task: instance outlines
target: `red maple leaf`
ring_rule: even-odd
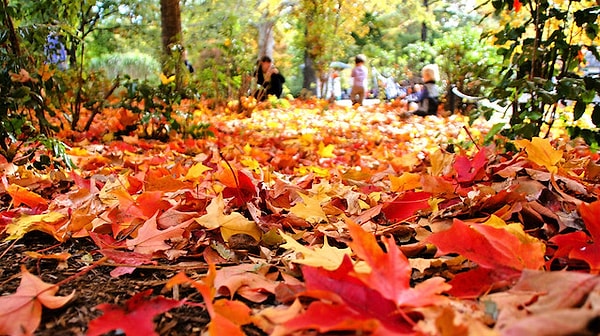
[[[399,221],[405,220],[413,216],[417,211],[429,208],[430,206],[428,202],[432,194],[425,192],[416,192],[410,191],[403,194],[391,201],[383,204],[381,212],[383,212],[388,220]]]
[[[132,297],[123,306],[104,303],[97,306],[99,310],[103,311],[103,315],[91,321],[88,326],[87,336],[98,336],[113,330],[121,329],[127,336],[136,336],[159,335],[155,332],[153,320],[156,315],[161,314],[173,308],[181,306],[185,300],[176,300],[168,299],[162,296],[150,298],[152,290],[151,289],[138,293]]]
[[[487,162],[486,154],[484,149],[481,149],[475,156],[473,159],[469,159],[469,158],[463,155],[457,156],[453,165],[455,171],[457,175],[456,180],[460,183],[470,183],[477,179],[481,179],[485,174],[485,166]]]
[[[377,334],[411,334],[415,319],[421,317],[411,316],[412,308],[425,306],[446,302],[445,298],[438,294],[450,288],[441,278],[432,278],[413,288],[409,287],[412,269],[406,258],[391,238],[384,240],[387,252],[383,251],[372,234],[365,231],[355,223],[347,222],[352,240],[350,246],[359,258],[363,259],[371,268],[370,273],[360,273],[356,271],[350,258],[346,255],[340,267],[332,272],[319,267],[304,266],[302,269],[307,290],[306,295],[324,300],[313,302],[304,313],[286,322],[285,326],[289,331],[315,328],[317,325],[320,332],[347,330],[357,330]]]
[[[438,249],[438,255],[443,255],[451,253],[457,253],[478,264],[479,268],[460,274],[449,282],[453,287],[448,293],[457,296],[477,296],[507,281],[515,281],[524,269],[540,269],[544,264],[544,252],[541,243],[536,241],[522,241],[519,237],[505,229],[479,223],[469,223],[455,219],[451,228],[441,232],[435,233],[428,237],[426,241],[435,245]]]
[[[585,224],[589,236],[581,231],[558,235],[553,237],[549,241],[556,244],[558,248],[552,259],[568,256],[570,258],[585,261],[590,267],[590,273],[599,275],[600,271],[600,243],[600,201],[596,201],[591,203],[582,203],[578,209],[581,216]]]
[[[316,323],[320,323],[324,320],[330,320],[329,324],[325,324],[319,328],[321,332],[348,330],[357,327],[361,330],[367,332],[373,331],[373,321],[377,321],[376,326],[380,325],[387,330],[397,333],[409,333],[412,329],[412,323],[397,313],[397,308],[393,301],[385,298],[376,290],[366,285],[359,279],[353,276],[354,268],[350,259],[347,255],[339,268],[333,271],[328,271],[322,268],[306,266],[302,268],[308,296],[317,293],[324,296],[325,300],[313,302],[308,308],[306,312],[286,322],[285,326],[288,331],[309,329],[314,327]]]

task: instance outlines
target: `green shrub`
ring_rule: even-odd
[[[159,62],[151,56],[137,52],[129,52],[127,53],[116,53],[104,55],[90,60],[89,65],[89,70],[94,71],[101,71],[105,72],[106,76],[113,79],[117,77],[126,75],[133,79],[146,80],[150,82],[158,82],[158,75],[161,70],[161,66]]]

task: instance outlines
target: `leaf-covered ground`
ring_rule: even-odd
[[[600,333],[600,220],[598,155],[578,141],[570,141],[556,132],[551,140],[540,138],[483,145],[490,123],[479,121],[470,126],[464,116],[400,118],[394,107],[388,104],[351,108],[315,101],[281,102],[275,107],[258,107],[250,117],[200,108],[194,112],[195,121],[210,122],[216,137],[202,140],[174,140],[166,143],[143,140],[134,136],[106,137],[104,142],[82,140],[72,143],[69,152],[78,169],[37,171],[26,166],[0,162],[3,173],[0,188],[0,335],[99,335],[104,334],[159,335],[271,335],[337,333],[387,335],[593,335]],[[95,126],[96,131],[118,124],[122,112]]]

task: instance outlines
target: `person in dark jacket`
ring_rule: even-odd
[[[255,98],[259,100],[265,100],[270,94],[280,98],[283,91],[283,85],[285,82],[285,78],[273,64],[272,59],[267,56],[263,56],[259,61],[258,67],[255,74],[256,80],[258,87],[254,94]]]

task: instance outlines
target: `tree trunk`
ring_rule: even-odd
[[[4,16],[2,20],[8,31],[11,50],[14,56],[21,57],[21,50],[19,40],[13,24],[12,19],[9,14],[8,7],[8,0],[3,0],[2,4],[3,6],[3,11]]]
[[[273,54],[275,42],[274,37],[273,31],[275,24],[275,20],[269,20],[265,19],[259,24],[258,29],[259,34],[258,41],[258,57],[267,56],[273,59]]]
[[[315,96],[316,92],[316,72],[314,67],[313,60],[308,50],[305,50],[304,62],[303,77],[303,88],[308,96],[309,93]]]
[[[182,58],[183,52],[182,31],[181,24],[181,16],[179,4],[179,0],[160,0],[161,10],[161,31],[163,54],[166,60],[174,56],[174,62],[165,61],[163,64],[163,73],[174,73],[176,77],[175,82],[177,92],[182,89],[183,83],[183,76],[181,75],[183,70],[183,62]],[[175,55],[173,55],[171,47],[174,45],[179,45],[180,47]]]
[[[424,43],[427,39],[427,36],[428,30],[427,26],[425,22],[423,22],[421,28],[421,39]],[[428,2],[428,0],[423,0],[423,5],[427,11],[429,5]]]
[[[170,54],[170,45],[175,44],[182,44],[181,31],[182,33],[181,24],[181,18],[180,13],[179,0],[160,0],[161,10],[161,31],[163,52],[165,56]]]

